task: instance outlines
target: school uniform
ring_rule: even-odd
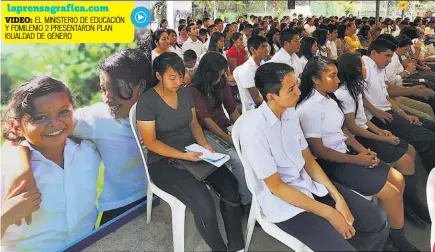
[[[267,62],[282,63],[286,64],[294,68],[294,72],[297,79],[297,84],[300,85],[300,80],[299,76],[302,72],[303,70],[301,62],[299,56],[295,53],[291,54],[291,55],[282,48],[277,52],[275,52],[274,56]]]
[[[97,103],[90,106],[79,109],[74,112],[75,127],[71,135],[94,141],[101,155],[104,166],[104,188],[99,198],[99,211],[105,211],[114,210],[128,205],[146,198],[146,192],[147,180],[140,152],[130,126],[129,118],[117,119],[116,121],[111,114],[108,106],[104,103]]]
[[[389,163],[393,163],[399,160],[402,156],[406,154],[408,149],[409,145],[406,141],[400,139],[400,143],[396,146],[394,146],[388,143],[380,141],[359,136],[355,136],[355,139],[359,142],[365,147],[370,149],[377,153],[378,157],[385,162]],[[341,85],[341,87],[336,90],[335,94],[342,103],[343,109],[344,114],[355,113],[355,121],[358,126],[366,130],[370,131],[367,125],[367,120],[364,109],[363,103],[362,94],[359,94],[357,99],[358,105],[357,109],[356,104],[345,85]]]
[[[344,115],[336,102],[331,98],[327,98],[322,95],[315,89],[310,97],[298,106],[296,111],[300,119],[302,129],[306,138],[320,138],[323,142],[324,147],[334,150],[341,153],[349,153],[346,143],[347,137],[342,130],[344,123]],[[355,164],[345,163],[336,163],[318,158],[318,162],[330,179],[339,183],[364,195],[369,196],[377,194],[385,185],[390,167],[386,164],[382,162],[376,167],[371,169]]]
[[[346,240],[338,234],[328,221],[316,215],[283,200],[272,193],[264,180],[277,173],[283,182],[311,198],[333,207],[334,203],[325,186],[313,180],[305,169],[305,161],[302,155],[302,151],[306,150],[308,146],[299,123],[298,117],[294,108],[288,108],[281,116],[281,120],[279,120],[265,102],[256,109],[248,112],[236,123],[241,123],[240,138],[241,152],[251,168],[251,191],[255,192],[256,198],[263,213],[269,221],[275,223],[284,231],[292,235],[315,251],[336,251],[377,250],[381,248],[388,234],[385,214],[375,205],[346,188],[334,182],[338,191],[342,194],[355,218],[354,226],[357,231],[355,236],[351,240]]]
[[[393,119],[391,122],[386,122],[385,124],[377,118],[373,117],[373,114],[367,111],[367,119],[379,127],[388,130],[398,137],[405,140],[417,150],[421,158],[426,169],[429,170],[435,167],[435,123],[429,120],[421,119],[419,120],[424,124],[421,126],[410,124],[406,119],[393,111],[390,103],[387,99],[388,94],[384,78],[383,70],[379,69],[374,61],[370,57],[364,56],[362,58],[365,62],[367,73],[365,81],[367,82],[367,89],[365,92],[365,96],[370,103],[375,107],[392,115]]]
[[[93,230],[98,214],[96,205],[97,195],[97,184],[100,161],[100,156],[92,142],[85,140],[78,144],[67,138],[64,150],[64,168],[60,167],[52,161],[46,158],[26,141],[22,142],[21,146],[27,146],[30,150],[30,162],[37,186],[42,195],[42,201],[38,210],[32,213],[32,225],[23,224],[19,226],[14,225],[9,226],[2,239],[1,245],[2,251],[58,251],[68,244],[88,234]],[[13,177],[19,163],[18,149],[14,148],[8,154],[9,164],[2,167],[2,179],[8,184]]]

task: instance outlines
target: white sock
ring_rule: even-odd
[[[236,252],[245,252],[244,248],[238,251]]]

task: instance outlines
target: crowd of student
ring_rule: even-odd
[[[166,20],[162,20],[160,29],[140,41],[138,49],[121,50],[102,60],[98,68],[103,102],[75,110],[71,92],[63,82],[49,76],[35,77],[13,90],[3,121],[8,157],[2,164],[2,248],[8,250],[57,250],[93,230],[98,211],[103,212],[101,223],[108,222],[146,199],[146,176],[139,151],[147,152],[147,165],[151,179],[156,186],[177,198],[192,211],[197,229],[212,251],[244,251],[242,216],[248,214],[254,192],[263,213],[268,219],[315,251],[397,250],[402,251],[418,251],[407,239],[404,233],[405,216],[421,226],[431,222],[427,206],[418,198],[415,161],[418,154],[428,172],[435,166],[434,71],[435,52],[433,48],[435,20],[416,18],[413,23],[408,20],[334,17],[291,18],[251,17],[250,23],[245,16],[225,26],[221,18],[178,25],[178,32],[168,28]],[[195,142],[210,151],[229,154],[230,161],[212,173],[203,181],[198,181],[190,172],[174,167],[172,159],[200,162],[200,152],[185,152],[185,147]],[[232,141],[231,128],[236,122],[241,127],[240,147],[255,176],[254,186],[248,190],[243,166]],[[129,110],[137,102],[137,124],[143,144],[143,150],[137,148],[128,117]],[[207,186],[219,195],[227,242],[220,235],[213,198]],[[104,165],[104,189],[97,199],[98,168],[101,160]],[[375,196],[378,204],[361,196]],[[15,225],[24,218],[28,224]],[[241,112],[236,104],[239,99],[242,106]]]

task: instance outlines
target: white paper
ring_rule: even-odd
[[[230,159],[229,155],[227,155],[219,153],[213,153],[211,152],[207,149],[197,144],[192,144],[192,145],[185,147],[186,151],[194,152],[198,152],[202,153],[202,155],[198,157],[205,161],[218,167],[222,166],[225,163]]]

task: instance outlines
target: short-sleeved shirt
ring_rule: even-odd
[[[362,58],[365,63],[367,72],[365,80],[367,83],[367,91],[365,91],[365,96],[370,103],[375,107],[380,110],[387,111],[391,110],[391,105],[387,98],[388,94],[387,87],[385,81],[385,71],[379,69],[376,63],[369,57],[363,56]],[[374,116],[368,111],[366,111],[368,120],[371,120]]]
[[[192,110],[195,106],[191,91],[185,87],[180,87],[177,93],[178,105],[177,109],[174,109],[167,104],[154,88],[151,89],[141,95],[137,104],[137,120],[142,121],[155,121],[155,127],[156,139],[167,145],[180,151],[184,151],[185,147],[195,142],[189,126],[192,120]],[[148,155],[148,163],[152,163],[161,160],[163,157],[149,150]]]
[[[192,86],[190,87],[195,103],[196,112],[198,119],[200,122],[206,118],[212,119],[222,130],[227,131],[226,128],[231,126],[231,122],[226,116],[222,106],[217,107],[210,103],[205,100],[205,98],[197,88]],[[221,90],[221,94],[223,105],[230,116],[234,112],[237,107],[234,101],[231,90],[230,85],[226,84]]]
[[[354,52],[359,49],[363,49],[363,48],[358,37],[359,36],[354,35],[351,37],[346,35],[344,39],[348,47],[351,52]]]
[[[1,243],[1,251],[58,251],[68,244],[90,233],[94,228],[98,215],[96,204],[97,196],[97,185],[100,161],[100,155],[91,141],[84,140],[79,144],[67,138],[63,152],[64,160],[63,168],[45,157],[25,140],[21,145],[26,146],[30,149],[30,162],[37,186],[42,195],[42,201],[38,210],[32,213],[32,221],[31,225],[10,226],[5,233]],[[10,184],[11,180],[19,165],[19,155],[16,147],[8,154],[9,164],[2,163],[2,175],[6,184]]]
[[[306,100],[299,104],[296,110],[299,117],[304,134],[306,138],[321,138],[325,147],[332,149],[338,152],[345,153],[348,151],[345,141],[347,140],[347,136],[343,133],[342,128],[344,124],[344,115],[336,102],[331,98],[327,98],[319,93],[317,90],[314,90],[311,96]]]
[[[235,69],[233,73],[234,80],[235,80],[238,86],[240,96],[243,107],[245,111],[248,111],[255,108],[255,103],[248,89],[255,87],[255,74],[259,66],[257,65],[251,56],[245,63]]]
[[[101,155],[104,166],[104,188],[98,200],[99,202],[98,207],[100,211],[105,211],[118,208],[125,206],[146,196],[146,192],[147,180],[141,155],[131,128],[130,123],[128,118],[116,119],[111,114],[109,106],[104,103],[97,103],[90,106],[81,108],[73,112],[74,116],[75,126],[72,135],[80,138],[92,140],[96,144],[97,148]]]
[[[355,120],[357,125],[364,129],[368,129],[367,123],[367,119],[365,113],[363,102],[362,94],[359,94],[357,99],[358,105],[358,109],[356,112],[356,104],[350,93],[346,87],[346,85],[342,84],[335,92],[336,97],[342,102],[343,110],[344,114],[354,113],[355,115]]]
[[[236,46],[233,45],[226,53],[227,58],[235,58],[237,62],[237,66],[239,66],[243,64],[247,61],[247,54],[245,49],[243,48],[237,49]]]
[[[241,116],[236,123],[241,123],[240,137],[241,151],[245,159],[249,164],[253,171],[254,177],[251,190],[253,190],[256,196],[263,213],[271,222],[276,223],[285,221],[297,215],[305,210],[284,201],[273,194],[269,189],[264,180],[269,177],[278,172],[282,181],[287,184],[300,191],[312,199],[314,194],[320,197],[325,196],[328,192],[325,186],[316,182],[309,176],[304,167],[305,163],[302,153],[308,146],[300,126],[297,114],[293,108],[287,109],[282,115],[280,121],[275,115],[265,102],[256,109],[249,111]]]
[[[299,76],[303,71],[302,65],[299,57],[296,53],[292,53],[291,55],[283,48],[282,47],[279,51],[274,54],[274,56],[267,62],[282,63],[286,64],[294,68],[295,76],[296,76],[298,85],[300,84],[300,80]]]

